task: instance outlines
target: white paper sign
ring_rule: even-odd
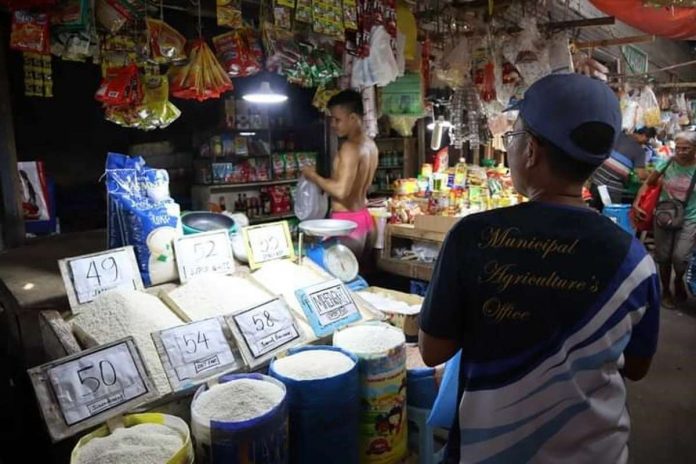
[[[279,259],[283,259],[287,258],[294,259],[295,255],[292,241],[289,230],[288,223],[285,221],[243,228],[243,234],[250,266],[253,269],[260,267],[263,263]]]
[[[274,352],[299,339],[300,335],[289,309],[285,303],[277,298],[267,303],[237,313],[230,316],[231,320],[240,334],[244,343],[249,350],[253,358],[257,359]]]
[[[235,271],[233,255],[228,233],[224,230],[203,233],[184,236],[176,240],[174,244],[180,280],[183,284],[194,277],[206,274],[231,274]]]
[[[142,290],[143,286],[142,281],[132,247],[117,248],[99,253],[61,260],[59,264],[66,287],[71,305],[74,309],[79,305],[93,301],[98,295],[109,290],[122,289]]]
[[[336,279],[299,290],[296,293],[316,335],[321,336],[328,335],[338,328],[361,319],[361,315],[347,288],[340,280]]]
[[[147,393],[148,389],[136,365],[133,355],[126,342],[122,342],[50,368],[47,375],[67,425],[72,425],[137,398]]]
[[[224,334],[219,319],[212,318],[168,329],[152,335],[160,338],[169,364],[175,377],[173,387],[186,381],[202,377],[209,373],[217,371],[226,366],[231,366],[235,364],[235,359],[230,346]]]

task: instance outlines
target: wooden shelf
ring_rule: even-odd
[[[409,278],[430,281],[434,268],[434,264],[401,260],[393,258],[380,257],[377,262],[377,267],[381,270],[393,274]]]
[[[291,219],[297,217],[291,212],[289,213],[279,213],[266,216],[257,217],[249,219],[250,225],[258,224],[268,222],[285,220],[286,219]]]
[[[409,239],[419,241],[425,241],[438,243],[442,243],[446,237],[446,233],[417,229],[413,225],[399,224],[393,224],[389,226],[391,235],[393,237]]]
[[[279,180],[262,182],[244,183],[213,184],[193,184],[197,186],[207,187],[213,190],[249,189],[262,187],[269,186],[280,185],[284,185],[296,183],[299,179],[287,179],[283,180]]]

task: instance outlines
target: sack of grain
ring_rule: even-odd
[[[359,462],[359,444],[358,440],[360,407],[358,366],[358,358],[353,354],[339,348],[327,346],[307,346],[289,350],[288,356],[272,361],[268,374],[283,382],[287,388],[288,394],[290,425],[290,463],[297,464],[329,463],[336,464],[354,464]]]
[[[108,426],[104,425],[81,438],[72,451],[70,464],[119,464],[133,462],[137,462],[141,464],[192,464],[194,458],[189,428],[183,420],[174,416],[156,413],[144,413],[127,415],[123,417],[124,427],[110,432]]]
[[[211,387],[203,385],[198,389],[191,403],[191,424],[195,445],[197,463],[226,464],[240,464],[249,462],[268,464],[284,464],[288,462],[288,412],[286,388],[283,383],[273,378],[259,374],[232,374],[221,377],[218,384]]]
[[[141,157],[134,157],[113,153],[108,153],[105,171],[107,195],[107,228],[108,244],[111,249],[129,245],[133,246],[144,285],[150,286],[175,280],[178,276],[174,257],[173,240],[183,235],[180,217],[180,206],[169,196],[169,177],[167,171],[149,168]]]
[[[333,344],[358,356],[359,366],[362,410],[360,420],[360,463],[393,464],[404,458],[407,452],[406,385],[406,369],[405,338],[402,331],[387,324],[377,322],[353,326],[334,333]]]

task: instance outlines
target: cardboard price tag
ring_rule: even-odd
[[[174,244],[177,265],[181,282],[185,283],[192,278],[207,274],[231,274],[235,270],[233,254],[227,231],[223,230],[214,231],[184,236],[176,240]]]
[[[231,334],[223,329],[224,319],[212,318],[152,333],[153,340],[157,348],[171,386],[174,391],[190,387],[197,381],[203,381],[207,378],[221,373],[239,369],[244,366],[236,359],[231,346]]]
[[[132,246],[102,252],[70,258],[59,261],[59,266],[66,289],[71,307],[74,313],[79,312],[80,305],[91,302],[102,293],[114,289],[123,289],[142,290],[143,284]]]
[[[292,241],[287,221],[278,222],[243,228],[243,236],[251,269],[256,269],[267,262],[280,259],[294,259],[295,255]]]
[[[247,359],[248,364],[252,367],[261,364],[272,357],[278,352],[302,341],[302,337],[295,320],[290,310],[283,300],[275,299],[263,304],[240,311],[225,317],[236,338],[240,349]]]
[[[110,418],[128,411],[156,397],[157,392],[143,365],[142,361],[132,336],[118,341],[76,354],[29,370],[29,374],[52,438],[58,440],[91,427]]]
[[[319,337],[325,336],[346,325],[357,321],[362,318],[358,308],[345,285],[338,278],[330,281],[308,287],[295,292],[315,334]]]

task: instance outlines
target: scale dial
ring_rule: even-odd
[[[358,276],[359,268],[359,264],[357,259],[351,250],[346,246],[342,244],[336,244],[326,248],[325,247],[323,260],[324,266],[332,275],[345,283],[351,282]]]

